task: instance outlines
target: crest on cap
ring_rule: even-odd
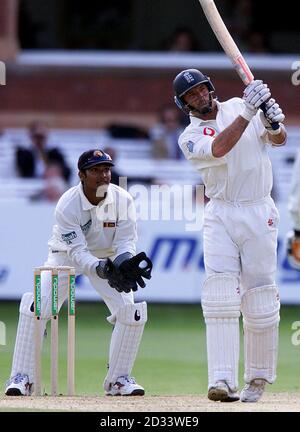
[[[98,157],[102,157],[103,156],[103,152],[100,150],[95,150],[93,154],[93,156]]]
[[[90,168],[95,165],[101,164],[102,163],[106,163],[112,166],[114,166],[111,156],[103,151],[99,149],[91,149],[91,150],[84,152],[79,158],[78,162],[78,166],[79,170],[82,170]]]
[[[185,72],[187,73],[183,73],[185,74],[183,75],[187,82],[190,83],[194,81],[194,77],[193,76],[190,72]]]

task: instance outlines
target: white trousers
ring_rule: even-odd
[[[254,203],[242,205],[228,203],[220,200],[211,200],[205,207],[203,237],[204,262],[207,275],[218,273],[230,273],[240,277],[242,290],[276,283],[275,279],[277,263],[277,242],[279,215],[271,196]]]
[[[239,341],[239,312],[243,312],[245,359],[245,381],[249,382],[253,379],[262,378],[271,383],[275,381],[278,343],[279,301],[275,280],[277,261],[277,240],[279,217],[278,212],[272,199],[268,197],[257,202],[242,205],[229,203],[219,200],[211,200],[206,207],[204,219],[204,262],[207,275],[202,294],[202,307],[205,320],[208,358],[209,388],[219,380],[224,380],[235,391],[238,387]]]

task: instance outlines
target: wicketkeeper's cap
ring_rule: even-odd
[[[107,164],[111,166],[115,166],[110,155],[99,149],[92,149],[87,151],[82,154],[81,155],[78,160],[78,169],[80,170],[84,170],[92,167],[93,166],[100,164]]]

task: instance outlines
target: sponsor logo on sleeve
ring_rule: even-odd
[[[192,141],[188,141],[186,145],[187,148],[190,153],[193,153],[194,149],[194,145],[195,145]]]
[[[77,235],[75,231],[73,231],[71,232],[66,234],[62,234],[62,239],[65,243],[69,245],[70,244],[71,244],[73,239],[77,238]]]

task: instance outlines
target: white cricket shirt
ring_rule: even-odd
[[[243,112],[244,102],[239,98],[234,98],[221,103],[217,101],[218,111],[216,119],[207,121],[191,116],[191,123],[179,137],[179,145],[185,156],[200,173],[206,188],[206,195],[210,198],[216,198],[232,202],[254,201],[269,195],[272,187],[273,180],[271,163],[267,151],[267,144],[272,144],[267,138],[267,133],[257,113],[253,118],[237,143],[224,157],[217,158],[212,155],[212,144],[215,137],[235,120]]]
[[[98,264],[99,258],[114,257],[129,251],[132,255],[136,255],[136,241],[137,241],[135,208],[133,200],[129,193],[120,187],[113,184],[108,185],[107,195],[104,200],[96,206],[90,203],[84,194],[81,183],[71,188],[62,195],[57,204],[55,211],[55,217],[56,223],[53,228],[53,232],[48,244],[53,251],[62,252],[67,252],[69,257],[72,259],[75,265],[82,269],[85,274],[94,271]]]

